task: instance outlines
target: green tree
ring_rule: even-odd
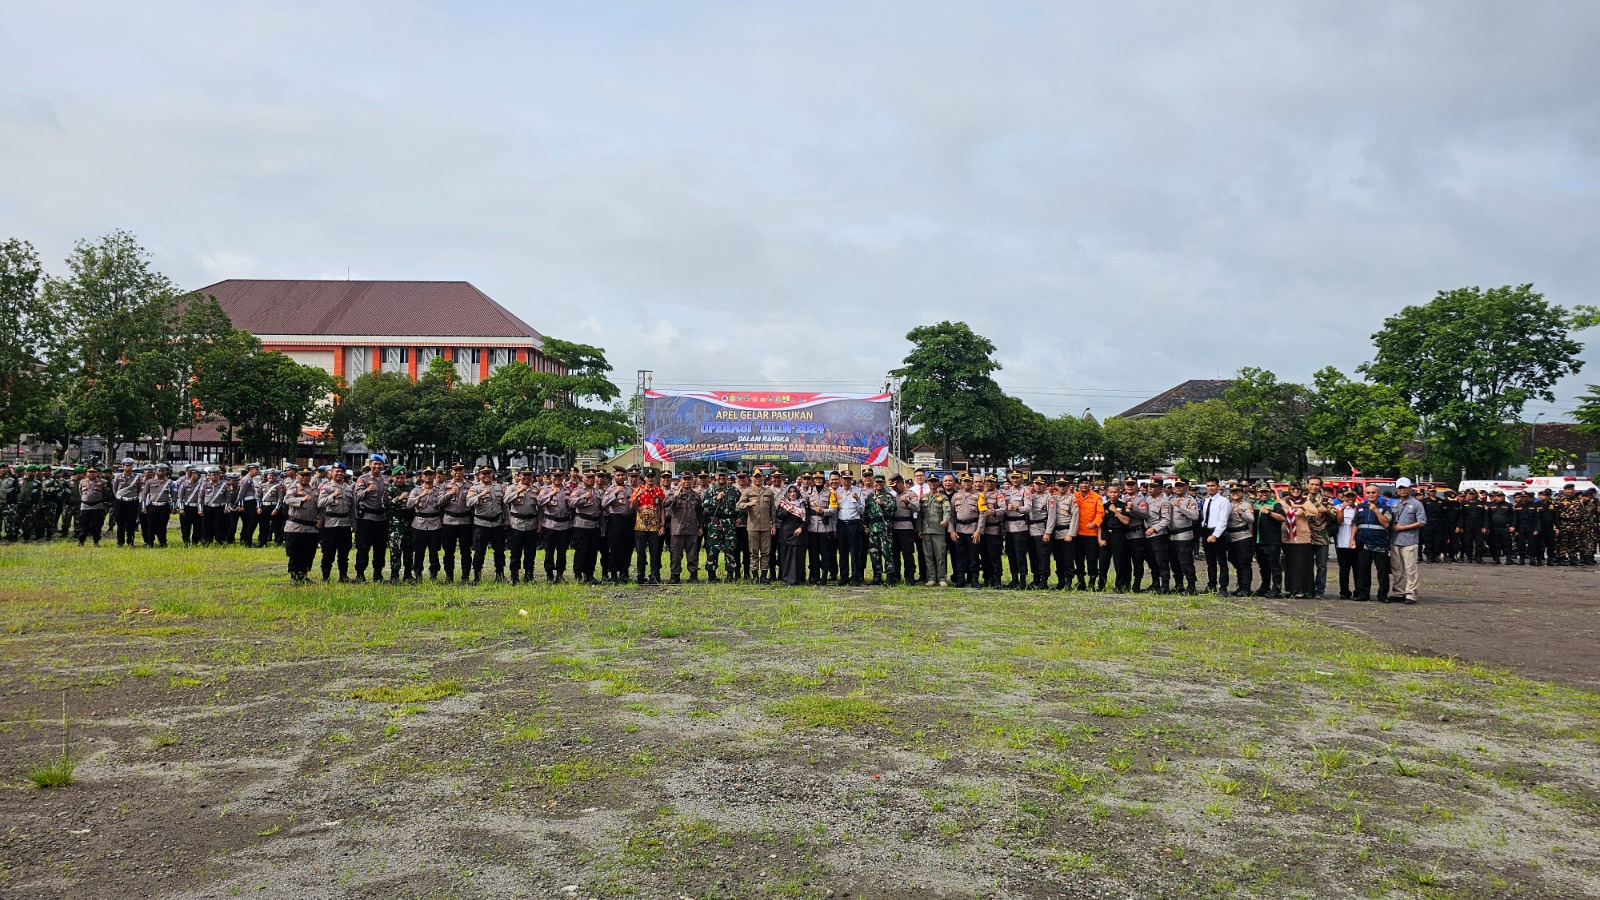
[[[1465,470],[1469,477],[1485,477],[1515,457],[1519,446],[1517,435],[1501,426],[1518,420],[1526,402],[1537,399],[1554,402],[1552,387],[1561,377],[1579,371],[1581,344],[1570,336],[1570,330],[1590,324],[1582,310],[1575,314],[1549,302],[1529,284],[1484,289],[1473,287],[1442,291],[1428,304],[1408,307],[1385,320],[1383,328],[1374,334],[1375,358],[1357,369],[1373,382],[1393,387],[1426,421],[1435,453],[1453,469]]]
[[[105,436],[113,453],[119,445],[160,429],[164,420],[177,419],[170,340],[177,293],[171,281],[152,268],[150,256],[129,233],[118,229],[94,241],[79,241],[67,260],[68,276],[48,279],[45,286],[46,303],[64,316],[59,363],[65,376],[68,422],[75,432]]]
[[[300,364],[280,353],[262,351],[258,339],[244,332],[231,330],[206,345],[197,366],[194,393],[202,408],[225,419],[230,446],[236,429],[241,448],[249,457],[264,458],[275,457],[292,458],[302,430],[309,424],[324,422],[330,413],[330,401],[339,386],[338,380],[320,368]]]
[[[1035,468],[1058,471],[1083,469],[1085,456],[1102,451],[1104,440],[1101,426],[1094,419],[1064,414],[1056,418],[1043,420],[1041,433],[1031,459]]]
[[[1334,367],[1325,367],[1314,375],[1311,406],[1306,418],[1306,433],[1310,444],[1341,468],[1351,467],[1372,475],[1398,473],[1405,459],[1403,444],[1417,439],[1420,420],[1397,390],[1387,385],[1352,381]]]
[[[1190,474],[1210,474],[1229,471],[1242,471],[1248,468],[1250,451],[1248,425],[1241,414],[1224,400],[1216,399],[1202,402],[1186,404],[1170,411],[1157,420],[1163,447],[1178,460],[1178,470]],[[1199,460],[1216,458],[1218,463],[1203,463]]]
[[[1273,472],[1304,474],[1307,442],[1304,421],[1308,405],[1308,391],[1301,385],[1279,381],[1273,372],[1252,367],[1241,369],[1224,393],[1224,401],[1239,415],[1247,443],[1242,468],[1246,474],[1259,463],[1265,463]]]
[[[418,384],[403,372],[367,372],[356,379],[333,412],[330,428],[343,439],[359,440],[372,448],[413,455],[420,445],[430,442],[428,430],[419,413],[420,399]]]
[[[482,419],[484,449],[506,454],[540,450],[565,454],[569,461],[575,453],[592,449],[613,447],[629,439],[633,429],[628,413],[616,403],[621,391],[608,379],[611,368],[601,348],[546,337],[541,351],[561,366],[562,372],[540,372],[521,362],[501,367],[479,386],[488,410]]]
[[[252,335],[233,329],[231,321],[214,296],[190,294],[176,299],[167,347],[169,351],[170,367],[160,379],[170,384],[170,390],[162,391],[155,409],[159,425],[170,432],[180,427],[194,429],[212,418],[198,394],[197,385],[207,357],[218,354],[240,352],[247,348],[259,353],[259,343]],[[232,425],[229,429],[230,447]]]
[[[953,444],[965,450],[996,438],[1001,427],[999,409],[1004,396],[992,374],[1001,367],[992,357],[996,348],[990,340],[974,333],[966,323],[943,321],[936,325],[913,328],[905,337],[914,347],[893,374],[903,379],[901,389],[902,411],[908,423],[922,428],[930,441],[943,442],[943,460],[951,460]]]
[[[1600,385],[1588,385],[1588,393],[1579,398],[1579,404],[1574,413],[1574,417],[1577,421],[1576,430],[1595,436],[1600,438]]]
[[[1082,465],[1086,468],[1093,468],[1109,476],[1119,473],[1147,473],[1155,470],[1164,464],[1168,457],[1158,419],[1125,419],[1121,417],[1108,418],[1102,428],[1102,450],[1105,460],[1097,466]]]
[[[1046,418],[1029,407],[1020,399],[1003,394],[993,406],[997,426],[991,436],[962,445],[970,462],[981,467],[992,468],[1009,465],[1016,459],[1037,460],[1044,446],[1043,440],[1046,435]]]
[[[0,443],[10,443],[26,432],[36,432],[45,426],[56,397],[55,385],[50,368],[58,324],[52,308],[46,303],[42,287],[42,270],[37,254],[31,244],[11,238],[0,245]]]
[[[485,406],[478,386],[459,382],[454,364],[441,355],[433,359],[428,368],[418,379],[416,416],[417,434],[422,443],[434,446],[436,453],[452,461],[461,461],[470,465],[485,449],[482,439]]]

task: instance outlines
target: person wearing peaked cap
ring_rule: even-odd
[[[365,583],[369,559],[372,565],[373,582],[382,582],[387,556],[391,547],[390,510],[392,506],[390,476],[384,473],[387,467],[381,454],[373,454],[366,470],[353,480],[351,487],[354,507],[355,583]]]
[[[440,483],[442,521],[441,534],[445,583],[455,583],[456,559],[459,551],[462,563],[462,579],[464,583],[469,577],[472,553],[473,517],[467,502],[467,496],[471,487],[466,476],[466,466],[459,461],[451,464],[448,480]]]
[[[132,457],[124,457],[120,463],[121,469],[110,478],[110,489],[112,496],[112,513],[115,525],[118,547],[134,547],[139,515],[139,495],[143,481],[134,470],[135,462]]]
[[[277,541],[281,543],[281,534],[282,520],[281,509],[283,492],[286,487],[282,472],[276,469],[267,469],[258,481],[259,501],[257,518],[256,547],[265,548],[270,542]]]
[[[565,574],[572,541],[573,513],[570,494],[563,480],[564,472],[560,469],[550,469],[546,483],[539,489],[537,501],[540,518],[539,523],[542,537],[543,563],[547,583],[565,583]]]
[[[95,546],[99,545],[108,504],[111,499],[110,485],[102,476],[98,467],[90,465],[78,489],[79,503],[76,537],[81,547],[91,538]]]
[[[172,499],[171,486],[166,465],[157,465],[141,483],[139,496],[141,532],[144,546],[148,548],[167,546],[167,533]]]

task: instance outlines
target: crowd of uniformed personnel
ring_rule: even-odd
[[[806,473],[791,483],[779,472],[673,474],[649,469],[519,471],[505,479],[488,466],[469,476],[464,464],[412,473],[376,453],[358,473],[340,465],[226,472],[215,466],[188,466],[176,477],[165,463],[142,468],[127,458],[110,474],[88,467],[0,466],[0,525],[8,541],[70,538],[98,544],[108,528],[119,546],[166,546],[170,518],[176,514],[183,544],[283,545],[294,582],[308,581],[315,567],[325,580],[417,582],[425,578],[478,583],[488,565],[493,581],[532,582],[541,567],[546,581],[590,583],[662,584],[664,556],[667,583],[736,580],[845,585],[910,583],[978,588],[1145,591],[1194,594],[1204,565],[1206,591],[1274,597],[1323,597],[1332,560],[1337,563],[1341,598],[1415,601],[1419,561],[1551,565],[1594,564],[1600,511],[1592,492],[1498,495],[1428,489],[1415,496],[1404,478],[1400,498],[1324,493],[1319,478],[1283,486],[1153,479],[1106,483],[1009,475],[914,477],[840,471]]]

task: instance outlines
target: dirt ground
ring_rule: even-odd
[[[1546,679],[1600,691],[1600,568],[1442,564],[1423,565],[1419,602],[1413,606],[1342,601],[1286,601],[1276,605],[1281,609],[1420,653],[1450,657],[1509,669],[1533,678]]]
[[[804,897],[913,898],[1600,898],[1600,711],[1595,642],[1596,570],[1427,566],[1419,605],[917,589],[793,589],[732,585],[596,590],[564,586],[287,586],[271,551],[75,555],[74,548],[28,548],[0,559],[0,896],[35,898],[684,898]],[[74,783],[48,791],[28,783],[24,767],[61,751],[61,702],[69,702]]]

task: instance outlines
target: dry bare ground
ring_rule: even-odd
[[[1593,642],[1549,665],[1547,646],[1594,622],[1595,571],[1429,567],[1430,601],[1417,607],[924,589],[791,589],[732,585],[639,589],[342,585],[289,588],[273,550],[82,550],[76,546],[0,547],[0,894],[23,897],[1207,897],[1600,897],[1600,719]],[[66,699],[73,783],[46,790],[26,777],[61,754]],[[1486,639],[1488,618],[1508,639]]]

